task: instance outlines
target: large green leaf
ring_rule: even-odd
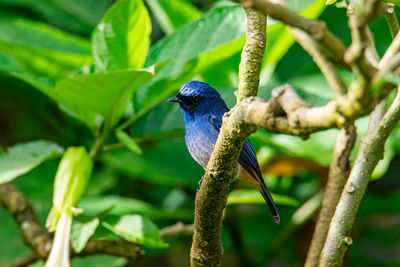
[[[42,18],[49,23],[63,29],[80,34],[89,34],[95,26],[99,22],[111,0],[87,0],[83,1],[79,0],[70,0],[66,1],[62,0],[42,0],[38,1],[26,0],[0,0],[0,5],[4,5],[6,8],[10,6],[16,8],[27,9]]]
[[[117,235],[118,235],[131,242],[154,248],[164,248],[168,247],[168,244],[164,243],[161,239],[158,228],[153,222],[146,218],[139,215],[126,215],[121,217],[115,222],[103,222],[102,225]]]
[[[196,74],[200,73],[217,62],[232,55],[241,50],[244,43],[245,25],[245,15],[243,9],[237,5],[229,5],[231,6],[220,7],[212,10],[199,19],[187,24],[176,31],[171,35],[163,39],[151,47],[150,53],[146,62],[147,66],[168,60],[170,61],[158,75],[134,94],[133,105],[137,116],[141,116],[159,102],[173,92],[177,90],[186,82]]]
[[[100,120],[104,120],[105,126],[110,128],[115,125],[124,113],[131,98],[133,92],[150,79],[153,75],[152,70],[143,69],[139,70],[127,70],[104,73],[83,75],[65,79],[58,82],[55,88],[57,101],[75,114],[80,119],[89,125],[93,127],[100,114]]]
[[[39,140],[26,143],[21,143],[16,145],[12,147],[7,148],[5,152],[0,153],[0,184],[8,182],[19,176],[28,172],[34,168],[39,165],[44,161],[48,159],[55,158],[61,156],[63,152],[63,148],[53,142],[43,140]]]
[[[121,216],[129,214],[138,214],[154,219],[193,219],[193,210],[167,210],[153,205],[137,199],[130,198],[118,196],[108,195],[110,196],[89,197],[83,198],[80,202],[78,206],[84,210],[84,215],[92,216],[96,216],[100,214],[104,214],[116,216]]]
[[[89,42],[83,39],[61,31],[42,23],[32,21],[18,17],[0,9],[0,27],[3,31],[0,31],[0,50],[12,57],[27,71],[36,74],[43,74],[51,76],[62,76],[83,65],[91,62],[90,47]]]
[[[113,5],[108,11],[95,30],[93,34],[92,42],[92,47],[95,65],[99,71],[105,71],[129,68],[142,68],[144,63],[150,43],[151,24],[149,15],[146,8],[141,0],[120,0]]]
[[[150,8],[153,13],[155,18],[160,26],[166,34],[170,34],[174,32],[178,28],[195,19],[196,19],[202,15],[202,12],[193,5],[193,4],[186,0],[176,0],[172,1],[168,0],[146,0],[146,2]]]
[[[154,68],[149,69],[127,70],[115,71],[104,73],[88,74],[66,78],[58,81],[54,87],[54,80],[44,77],[25,74],[13,73],[13,75],[25,81],[53,99],[58,103],[69,113],[88,125],[91,129],[99,127],[103,122],[108,132],[116,124],[124,113],[131,99],[132,93],[142,85],[153,77]]]

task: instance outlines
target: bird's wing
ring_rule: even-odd
[[[264,182],[256,156],[254,149],[248,139],[246,139],[239,157],[239,164],[258,182],[262,190],[261,192],[270,210],[273,215],[275,222],[279,224],[280,220],[278,212],[273,200]]]
[[[261,192],[275,220],[275,222],[279,224],[280,220],[278,212],[273,200],[264,182],[260,169],[256,156],[254,149],[248,139],[246,139],[239,157],[239,164],[259,183],[262,190]],[[215,130],[219,133],[220,129],[222,125],[222,116],[209,115],[208,120],[213,126]]]

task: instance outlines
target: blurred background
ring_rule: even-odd
[[[102,154],[97,161],[86,193],[79,206],[85,210],[84,214],[76,218],[75,223],[86,222],[91,216],[116,217],[131,214],[141,214],[155,223],[159,229],[180,222],[192,224],[194,196],[203,171],[188,153],[184,143],[183,121],[178,106],[166,102],[167,98],[175,94],[184,83],[194,79],[209,83],[219,91],[231,108],[235,102],[234,92],[238,81],[238,66],[245,33],[245,16],[241,7],[229,1],[205,0],[145,0],[145,4],[151,20],[151,42],[144,66],[167,61],[161,72],[136,91],[120,124],[134,117],[127,130],[144,152],[139,156],[120,145],[112,133],[106,142],[107,152]],[[122,0],[0,0],[0,148],[40,139],[50,140],[63,147],[83,145],[89,148],[93,145],[93,134],[88,124],[38,87],[38,82],[45,80],[49,84],[77,75],[99,72],[93,68],[96,57],[94,39],[97,26],[111,5]],[[224,266],[302,266],[312,234],[326,181],[331,154],[335,143],[337,130],[330,130],[314,134],[306,140],[296,137],[268,133],[261,129],[250,137],[256,151],[265,180],[276,201],[281,217],[281,225],[275,225],[260,194],[241,180],[232,184],[224,219],[223,244],[225,253]],[[344,266],[400,266],[400,132],[397,128],[387,142],[384,159],[379,163],[360,208],[353,232],[354,239],[345,259]],[[259,96],[268,100],[272,88],[287,83],[292,84],[303,98],[314,105],[323,105],[335,96],[309,55],[297,44],[283,25],[268,18],[267,48],[263,63]],[[168,237],[166,249],[143,245],[145,256],[137,263],[129,263],[124,259],[101,255],[72,259],[72,266],[184,266],[188,266],[191,234]],[[54,176],[59,162],[58,158],[49,160],[14,181],[32,203],[43,225],[51,206]],[[324,1],[288,1],[287,5],[306,16],[320,19],[348,45],[350,40],[345,10],[334,5],[326,6]],[[7,266],[17,257],[29,251],[22,240],[15,223],[7,211],[0,207],[0,266]],[[371,24],[377,49],[381,56],[392,38],[383,17]],[[100,224],[91,238],[117,237]],[[356,122],[359,136],[366,131],[368,119],[363,118]],[[341,73],[348,83],[353,76],[342,69]],[[357,150],[357,142],[352,158]]]

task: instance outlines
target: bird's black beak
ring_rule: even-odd
[[[180,103],[181,102],[178,97],[174,97],[170,99],[168,99],[168,102],[175,102]]]

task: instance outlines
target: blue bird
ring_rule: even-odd
[[[205,169],[210,159],[221,128],[223,115],[229,111],[224,101],[216,90],[206,83],[198,81],[192,81],[183,85],[176,97],[169,99],[168,102],[175,102],[179,103],[185,124],[185,139],[186,145],[192,157]],[[280,218],[277,209],[271,196],[264,182],[256,156],[254,149],[248,139],[244,143],[238,162],[239,164],[238,175],[248,181],[260,191],[266,202],[273,216],[276,223],[280,224]]]

